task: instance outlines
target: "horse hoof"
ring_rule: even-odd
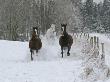
[[[33,61],[33,59],[30,60]]]
[[[67,56],[70,56],[70,53],[67,53]]]
[[[36,53],[38,53],[38,50],[36,50]]]

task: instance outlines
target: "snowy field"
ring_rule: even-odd
[[[44,36],[42,39],[43,46],[42,48],[37,55],[39,56],[34,55],[34,61],[31,61],[30,58],[30,54],[28,46],[28,42],[9,41],[4,40],[0,40],[0,82],[85,82],[85,81],[81,79],[82,66],[83,58],[83,54],[81,51],[83,47],[83,43],[82,39],[77,39],[77,41],[76,42],[74,37],[74,43],[73,43],[71,51],[71,54],[68,58],[65,53],[65,55],[63,59],[62,60],[60,52],[61,54],[59,43],[58,44],[58,40],[56,37],[54,41],[50,41],[50,43]],[[94,35],[99,37],[100,41],[100,43],[103,42],[105,43],[105,55],[106,66],[107,64],[110,68],[110,39],[109,39],[103,34],[91,34],[92,37]],[[96,82],[110,82],[110,79],[108,78],[104,80],[99,80]]]

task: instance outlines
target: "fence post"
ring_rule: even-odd
[[[76,44],[76,40],[77,38],[76,33],[74,33],[74,41]]]
[[[87,40],[89,40],[89,34],[87,34]]]
[[[82,33],[81,31],[80,38],[82,37]]]
[[[104,43],[101,43],[102,49],[101,59],[105,61],[105,56],[104,47]]]
[[[94,36],[94,40],[93,45],[94,49],[96,46],[96,36]]]
[[[99,48],[99,37],[97,37],[97,48]]]
[[[93,37],[90,38],[90,43],[93,48]]]
[[[84,32],[84,37],[86,35]]]

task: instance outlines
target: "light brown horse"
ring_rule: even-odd
[[[73,43],[73,39],[71,35],[70,35],[66,32],[66,28],[67,24],[61,24],[61,28],[63,32],[63,33],[59,39],[59,43],[61,47],[61,51],[62,57],[63,59],[63,50],[66,46],[68,49],[67,56],[70,56],[70,52],[69,52]]]
[[[34,53],[34,51],[35,49],[37,54],[39,49],[40,50],[42,46],[42,43],[40,38],[39,37],[38,31],[38,27],[33,27],[33,31],[31,40],[29,42],[29,46],[31,54],[31,60],[33,60],[32,54],[33,56]]]

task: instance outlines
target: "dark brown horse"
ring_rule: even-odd
[[[41,50],[42,44],[41,39],[39,37],[38,28],[37,27],[33,27],[33,31],[31,40],[29,42],[29,46],[31,54],[31,60],[33,60],[32,54],[33,55],[34,54],[34,50],[36,50],[36,54],[40,48]]]
[[[62,53],[62,59],[63,57],[63,50],[66,46],[68,49],[67,56],[70,56],[70,52],[69,52],[73,43],[73,39],[71,35],[70,35],[66,32],[66,28],[67,24],[61,24],[61,28],[63,32],[60,38],[59,39],[59,43],[61,47],[61,52],[62,50],[61,55]]]

